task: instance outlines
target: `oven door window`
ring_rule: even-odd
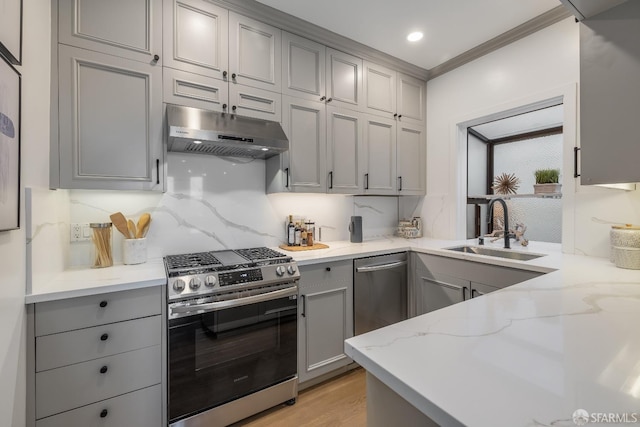
[[[169,321],[169,417],[171,422],[190,416],[294,377],[297,371],[297,301],[290,297],[186,317]]]

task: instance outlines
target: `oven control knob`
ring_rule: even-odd
[[[279,276],[283,276],[285,273],[285,267],[283,266],[278,266],[276,269],[276,274]]]
[[[287,268],[287,272],[291,275],[295,273],[296,273],[296,267],[292,265],[289,265]]]
[[[201,285],[201,280],[198,278],[192,278],[189,283],[189,287],[193,290],[194,290],[198,289]]]
[[[185,284],[184,280],[180,279],[178,279],[174,281],[173,285],[173,289],[177,292],[182,292],[185,288]]]
[[[209,275],[205,277],[205,285],[208,287],[213,287],[216,283],[216,277],[212,275]]]

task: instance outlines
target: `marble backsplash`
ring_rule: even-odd
[[[321,194],[265,194],[265,162],[260,160],[234,159],[176,153],[168,153],[167,193],[112,191],[74,190],[69,191],[69,223],[109,222],[109,214],[119,211],[135,221],[143,212],[150,212],[152,220],[148,235],[148,256],[152,257],[189,252],[260,246],[277,246],[285,240],[285,220],[289,214],[314,220],[317,230],[321,228],[321,241],[349,240],[348,223],[351,215],[363,216],[363,235],[365,240],[388,236],[394,233],[398,221],[399,197],[356,196]],[[69,243],[69,266],[89,265],[90,242]],[[123,237],[116,231],[114,237],[114,260],[119,263]]]

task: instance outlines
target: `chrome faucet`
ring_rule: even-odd
[[[488,223],[489,225],[493,224],[493,206],[495,202],[500,202],[503,208],[504,220],[504,248],[510,249],[509,230],[508,211],[506,202],[501,198],[495,198],[490,201],[488,205]]]

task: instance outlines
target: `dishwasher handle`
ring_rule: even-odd
[[[406,265],[408,261],[399,261],[395,262],[384,264],[370,266],[358,267],[356,268],[356,272],[359,273],[371,272],[391,269],[402,266]]]

